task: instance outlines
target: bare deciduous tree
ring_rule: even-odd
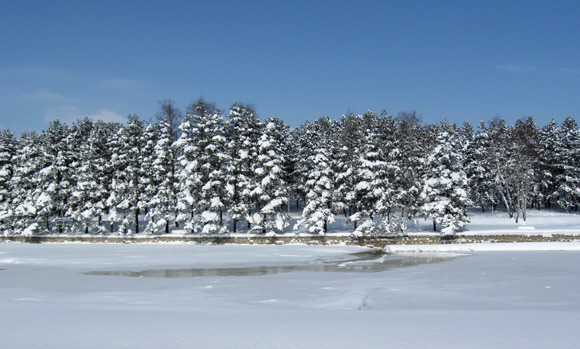
[[[164,121],[168,123],[172,131],[172,142],[174,142],[178,139],[179,133],[179,126],[183,118],[181,110],[175,106],[175,102],[169,99],[166,99],[159,101],[159,111],[154,115],[158,121]]]

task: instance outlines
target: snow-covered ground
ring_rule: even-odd
[[[529,209],[526,220],[521,219],[517,224],[513,218],[509,218],[505,210],[482,213],[480,209],[471,208],[469,212],[470,223],[466,227],[459,229],[457,236],[468,235],[549,235],[555,234],[574,235],[580,234],[580,214],[574,213],[569,213],[559,210],[541,210]],[[233,233],[233,228],[230,221],[226,225],[230,232],[215,234],[190,233],[182,228],[175,228],[172,221],[170,233],[166,234],[159,232],[152,234],[142,233],[130,236],[137,238],[142,237],[150,237],[154,235],[162,235],[167,237],[198,236],[227,236],[236,237],[263,236],[263,233],[248,233],[246,222],[238,222],[237,233]],[[415,221],[405,220],[408,235],[432,235],[439,236],[441,227],[437,233],[432,231],[433,226],[431,220],[418,217]],[[293,229],[296,222],[301,219],[301,211],[294,207],[289,214],[289,227],[282,231],[266,233],[267,236],[313,236],[305,229]],[[354,229],[352,224],[348,223],[345,215],[336,215],[334,222],[328,224],[328,236],[351,236]],[[46,235],[59,236],[79,236],[83,237],[102,236],[93,226],[88,234],[82,229],[70,233],[60,234],[53,233]],[[143,215],[140,224],[142,232],[148,222]],[[115,232],[109,236],[120,236],[115,225]],[[110,221],[103,221],[104,226],[109,226]],[[225,221],[229,220],[228,216],[224,215]],[[7,233],[0,231],[0,236]],[[30,235],[25,231],[22,235]]]
[[[539,210],[529,209],[526,221],[520,219],[516,224],[514,218],[510,219],[506,212],[500,211],[483,213],[477,209],[472,209],[469,213],[470,223],[464,228],[459,231],[459,235],[514,234],[520,234],[524,235],[531,234],[580,234],[580,215],[573,213],[567,213],[562,211],[546,210]],[[409,231],[411,234],[416,233],[428,233],[432,231],[432,222],[429,220],[419,219],[417,224],[409,224]]]
[[[580,251],[476,252],[469,253],[369,254],[367,249],[341,246],[322,247],[294,245],[276,246],[151,244],[0,244],[0,346],[8,348],[158,348],[328,348],[367,347],[428,348],[503,347],[528,348],[571,348],[577,346],[580,316]],[[486,249],[502,249],[498,243]]]

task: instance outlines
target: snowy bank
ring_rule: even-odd
[[[497,252],[520,251],[580,251],[580,242],[523,242],[521,243],[478,243],[456,244],[413,245],[390,245],[385,247],[385,251],[389,253],[431,252]]]

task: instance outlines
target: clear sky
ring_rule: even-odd
[[[534,116],[540,126],[555,118],[559,123],[568,115],[580,120],[580,1],[379,1],[235,1],[82,1],[2,1],[0,16],[0,128],[16,131],[47,129],[49,120],[57,118],[68,122],[86,116],[108,120],[122,120],[129,114],[136,114],[145,120],[156,113],[159,99],[172,99],[182,109],[201,96],[225,110],[236,101],[255,105],[260,117],[280,117],[293,126],[325,115],[335,119],[348,112],[360,113],[385,109],[393,116],[402,111],[416,110],[428,124],[445,119],[454,122],[489,120],[497,115],[512,123],[520,117]]]

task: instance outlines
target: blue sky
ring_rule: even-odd
[[[533,116],[541,126],[554,117],[559,123],[567,116],[580,117],[580,1],[178,1],[3,1],[0,17],[0,128],[16,131],[47,129],[49,120],[58,118],[69,122],[85,116],[118,121],[133,113],[146,120],[157,112],[159,99],[172,99],[182,109],[201,96],[225,109],[237,101],[255,105],[260,117],[280,117],[293,126],[326,115],[336,119],[347,112],[362,113],[369,109],[378,112],[383,108],[393,115],[405,110],[417,110],[429,124],[444,119],[459,123],[503,117],[510,123],[521,117]]]

